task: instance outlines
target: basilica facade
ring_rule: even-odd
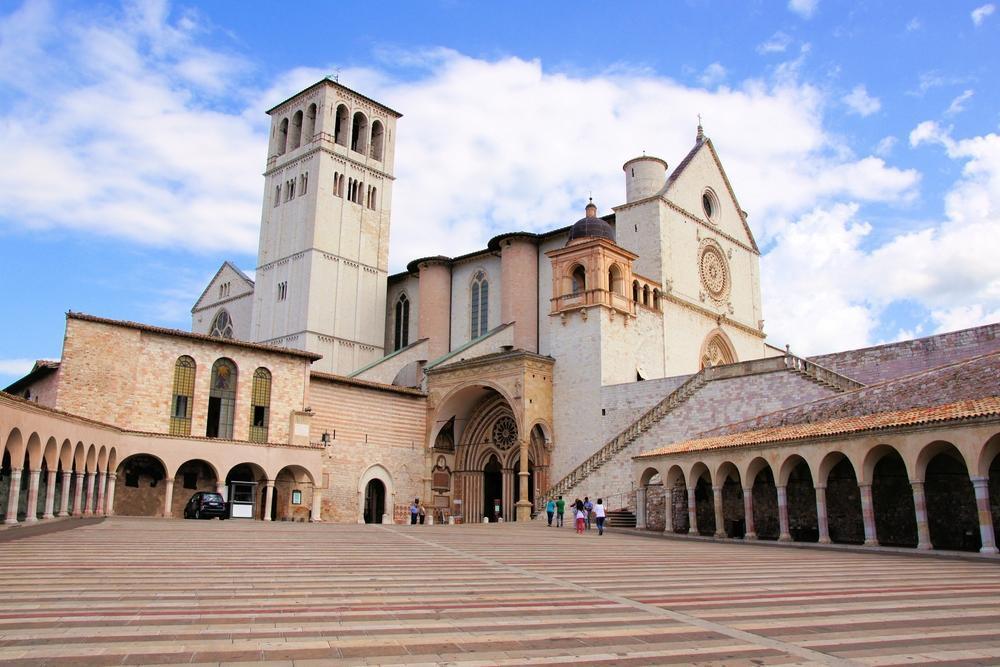
[[[750,504],[721,514],[725,480],[761,477],[764,465],[731,463],[738,475],[696,474],[698,460],[672,467],[671,456],[690,456],[691,443],[730,424],[736,434],[757,428],[752,419],[846,396],[885,396],[871,386],[983,355],[993,364],[1000,346],[996,327],[888,346],[806,359],[766,344],[757,245],[715,145],[698,126],[689,151],[675,166],[646,154],[622,164],[622,199],[603,211],[590,201],[577,221],[555,221],[547,232],[510,230],[466,255],[413,258],[401,273],[389,274],[388,257],[398,111],[326,78],[271,108],[257,268],[252,279],[226,261],[192,308],[190,333],[70,312],[62,360],[42,363],[0,397],[8,521],[33,520],[62,512],[178,515],[180,503],[195,489],[250,489],[253,517],[373,522],[406,520],[410,502],[418,497],[433,520],[459,522],[528,520],[549,496],[604,496],[612,507],[636,513],[639,526],[695,532],[712,518],[712,534],[756,537]],[[994,521],[992,458],[984,467],[982,525]],[[852,417],[878,413],[889,404],[873,399],[851,401]],[[774,500],[757,503],[780,518],[783,472],[774,471]],[[100,431],[100,444],[69,434],[74,419]],[[921,408],[954,403],[955,393],[924,397]],[[133,362],[109,371],[109,359],[127,347]],[[975,385],[982,396],[1000,395],[996,379]],[[751,439],[750,450],[776,450],[772,440]],[[882,376],[857,359],[870,359]]]

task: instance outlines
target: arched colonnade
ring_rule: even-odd
[[[1000,527],[1000,429],[995,425],[920,431],[833,441],[695,451],[636,459],[638,528],[727,538],[895,546],[997,553],[996,534]]]

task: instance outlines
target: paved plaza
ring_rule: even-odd
[[[271,661],[292,665],[391,664],[520,665],[527,664],[924,664],[1000,664],[1000,567],[996,563],[648,538],[617,534],[576,536],[571,529],[548,529],[544,525],[370,526],[111,518],[91,521],[70,520],[42,527],[9,529],[0,533],[0,663],[7,665],[89,665]]]

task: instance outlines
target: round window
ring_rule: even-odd
[[[703,193],[702,200],[703,208],[706,216],[709,220],[713,220],[717,212],[718,206],[714,194],[711,190],[707,190]]]

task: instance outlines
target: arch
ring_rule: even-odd
[[[272,377],[268,368],[260,367],[255,370],[252,382],[249,438],[250,442],[267,443],[268,439]]]
[[[642,289],[642,304],[648,307],[650,304],[650,290],[649,285],[644,285]]]
[[[351,150],[357,152],[362,153],[366,153],[368,134],[368,119],[362,111],[356,111],[353,116],[352,121]]]
[[[608,278],[608,290],[614,294],[624,295],[623,279],[620,267],[615,262],[609,267]]]
[[[163,515],[166,489],[167,467],[159,457],[148,453],[137,453],[123,459],[116,469],[117,475],[114,498],[114,514],[127,516],[159,516]]]
[[[780,535],[780,528],[778,516],[778,509],[777,492],[773,470],[769,462],[761,457],[756,457],[747,464],[744,480],[749,486],[751,494],[753,521],[757,538],[764,540],[777,540]]]
[[[633,301],[638,303],[640,300],[640,288],[638,280],[634,280],[632,284],[632,297]]]
[[[900,546],[915,547],[918,541],[914,499],[906,462],[898,451],[892,446],[881,444],[874,447],[866,454],[863,466],[865,479],[871,484],[872,508],[878,543],[885,546]]]
[[[172,393],[172,400],[169,430],[170,435],[190,436],[196,369],[196,363],[193,358],[187,355],[181,355],[175,362]]]
[[[384,127],[381,121],[375,119],[372,123],[370,149],[370,157],[379,161],[383,160]]]
[[[19,465],[23,463],[25,456],[25,445],[23,438],[19,429],[15,427],[9,433],[4,448],[4,452],[8,454],[10,457],[12,467],[17,467],[15,464]]]
[[[866,452],[862,464],[862,469],[863,477],[861,482],[871,484],[874,480],[873,476],[875,467],[883,457],[895,454],[901,458],[905,466],[906,461],[902,457],[899,451],[890,445],[884,444],[880,444],[873,447]],[[906,475],[908,479],[911,477],[909,469],[907,467]]]
[[[94,444],[90,444],[87,450],[85,466],[86,466],[86,472],[96,472],[96,467],[97,451]]]
[[[75,446],[74,453],[73,464],[76,472],[80,473],[84,472],[86,453],[86,449],[82,441],[78,441]]]
[[[234,329],[232,319],[226,308],[222,308],[216,313],[209,330],[209,335],[229,339],[233,338]]]
[[[950,442],[936,441],[925,446],[918,455],[916,465],[920,478],[924,480],[924,489],[928,528],[931,543],[934,548],[967,551],[978,551],[982,546],[977,505],[967,463],[960,450]]]
[[[488,315],[489,305],[489,281],[486,272],[482,269],[475,271],[470,284],[470,333],[472,341],[482,336],[489,331]]]
[[[823,492],[820,487],[825,487],[825,496],[830,540],[835,543],[863,544],[865,537],[860,491],[854,464],[848,456],[838,451],[833,451],[826,454],[817,468],[817,493]]]
[[[290,146],[290,150],[294,150],[300,147],[301,143],[303,119],[303,110],[297,110],[292,117],[289,140]]]
[[[720,328],[716,328],[707,335],[703,341],[700,352],[701,368],[731,364],[738,361],[734,346],[726,333]]]
[[[289,121],[287,117],[281,120],[278,127],[277,144],[277,154],[282,155],[286,152],[288,139]]]
[[[721,486],[723,530],[727,538],[742,539],[746,533],[745,507],[743,500],[743,487],[739,469],[732,461],[724,461],[717,468],[715,474],[716,486]]]
[[[398,297],[394,309],[394,350],[399,350],[408,345],[409,333],[409,324],[410,302],[406,292],[401,292]]]
[[[654,288],[653,293],[653,309],[659,311],[661,306],[660,303],[660,293],[659,289]]]
[[[688,488],[694,490],[696,525],[698,533],[703,536],[713,536],[716,532],[715,501],[713,489],[713,481],[711,472],[705,463],[699,461],[691,469]]]
[[[794,541],[818,542],[819,538],[816,491],[813,481],[812,472],[806,459],[796,454],[792,454],[785,459],[780,468],[779,475],[780,485],[786,488],[787,509],[790,535]]]
[[[59,456],[59,463],[65,471],[69,471],[71,469],[73,461],[73,444],[69,439],[65,439],[60,447]]]
[[[314,102],[307,107],[303,131],[302,143],[311,143],[315,133],[317,110],[317,105]]]
[[[664,496],[670,498],[664,511],[670,511],[672,520],[670,524],[674,533],[688,533],[690,530],[688,508],[688,497],[684,471],[679,465],[673,464],[662,476]]]
[[[225,480],[227,492],[227,498],[230,503],[232,516],[243,518],[264,519],[264,513],[273,509],[273,500],[271,508],[265,508],[266,490],[266,481],[270,478],[262,466],[253,462],[243,462],[232,466],[227,473]]]
[[[173,481],[171,516],[176,517],[184,515],[184,509],[193,494],[200,492],[217,492],[220,487],[217,468],[209,461],[202,459],[189,459],[181,464],[170,476]]]
[[[232,439],[238,375],[237,365],[230,359],[223,357],[216,360],[211,370],[210,388],[207,414],[206,437],[215,438]]]
[[[42,445],[41,440],[37,432],[32,432],[28,439],[25,449],[25,455],[22,459],[25,464],[25,469],[32,470],[36,470],[40,469],[42,454]]]
[[[581,294],[585,292],[587,288],[587,277],[585,268],[579,264],[575,264],[571,269],[570,273],[571,287],[571,294]]]
[[[336,109],[334,135],[335,139],[335,143],[346,147],[348,144],[348,139],[350,131],[349,115],[349,111],[347,106],[343,104],[339,104]]]
[[[660,476],[660,473],[658,469],[654,467],[646,467],[640,475],[639,482],[640,486],[644,487],[650,484],[654,477]]]
[[[49,437],[43,450],[42,459],[49,470],[56,470],[58,463],[59,445],[55,437]]]
[[[272,498],[272,520],[308,522],[312,518],[313,496],[317,492],[312,474],[304,467],[293,464],[282,467],[276,474],[274,480],[274,490]]]
[[[96,466],[96,471],[103,473],[107,472],[107,462],[108,452],[106,446],[102,445],[98,452]]]
[[[365,486],[362,498],[362,521],[367,524],[378,524],[385,523],[387,491],[385,484],[380,479],[372,478]]]

